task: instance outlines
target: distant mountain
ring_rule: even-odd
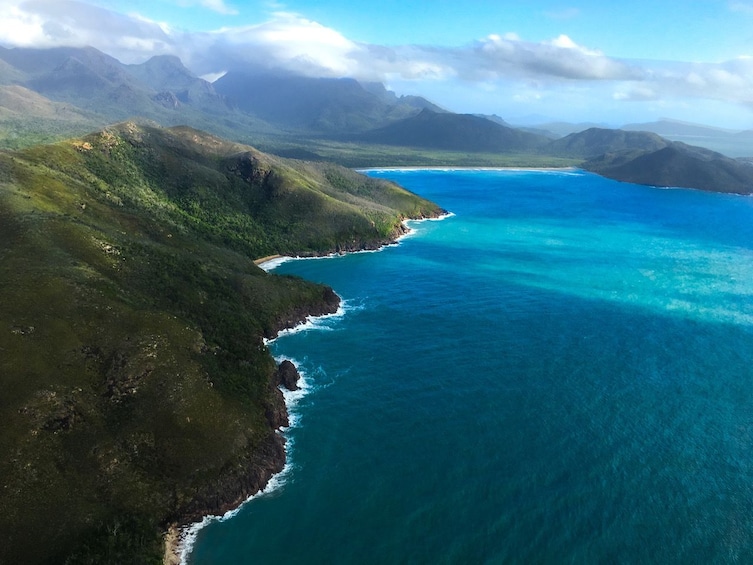
[[[0,47],[0,85],[8,85],[17,84],[23,81],[25,77],[25,74],[14,67],[12,65],[1,58],[2,50],[5,48]]]
[[[501,117],[495,114],[487,115],[489,114],[472,114],[478,117],[484,118],[501,125],[540,136],[546,137],[550,139],[557,139],[563,136],[551,131],[541,128],[525,126],[517,126],[510,123]]]
[[[513,128],[514,126],[509,123],[501,117],[496,114],[472,114],[475,116],[489,120],[503,126]]]
[[[605,129],[611,129],[608,124],[603,123],[587,122],[577,123],[563,122],[543,121],[532,124],[524,124],[528,130],[532,128],[549,132],[557,137],[563,137],[573,133],[581,132],[592,128]],[[513,121],[514,127],[522,127],[518,123]]]
[[[675,120],[663,119],[658,121],[645,123],[636,123],[624,125],[621,129],[628,131],[647,131],[656,133],[672,141],[678,141],[707,148],[724,154],[731,157],[753,156],[753,136],[746,136],[744,132]]]
[[[64,125],[50,122],[49,135],[45,138],[43,134],[44,127],[39,120],[47,117],[37,114],[15,115],[12,120],[0,118],[0,144],[3,129],[10,130],[7,135],[27,142],[51,140],[56,137],[79,134],[103,125],[134,117],[145,118],[164,125],[186,124],[238,139],[247,139],[250,131],[254,136],[275,133],[280,130],[230,106],[224,97],[216,93],[210,83],[195,76],[175,57],[155,57],[140,65],[124,65],[115,59],[93,48],[22,49],[0,49],[0,85],[4,82],[24,87],[54,102],[70,104],[81,110],[88,118],[82,120],[79,128],[70,120]],[[16,143],[5,143],[5,147],[14,147]]]
[[[359,84],[367,91],[379,97],[384,102],[391,106],[398,105],[407,105],[419,110],[424,109],[428,109],[437,112],[446,112],[448,111],[422,97],[413,95],[405,95],[399,96],[394,92],[386,88],[382,82],[369,82],[359,81]]]
[[[239,108],[268,122],[289,129],[322,133],[339,134],[365,131],[417,113],[423,108],[435,105],[417,97],[398,98],[384,89],[371,84],[367,88],[353,78],[311,78],[297,75],[260,73],[244,71],[231,71],[213,83],[216,91],[225,96]]]
[[[149,116],[154,113],[150,93],[122,68],[117,61],[83,59],[73,56],[68,58],[59,66],[28,81],[26,86],[56,101],[74,103],[86,109],[102,112],[119,117],[127,117],[135,111],[142,111]]]
[[[185,67],[179,58],[174,56],[163,55],[156,56],[141,64],[128,65],[125,67],[128,72],[150,88],[157,92],[156,99],[172,101],[173,97],[178,104],[187,104],[198,107],[213,113],[217,113],[225,110],[228,104],[225,98],[217,93],[212,84],[205,80],[197,77]]]
[[[719,153],[703,148],[691,146],[680,142],[670,142],[664,147],[651,150],[637,150],[606,154],[586,161],[582,166],[588,170],[607,177],[626,182],[657,186],[694,188],[704,190],[744,194],[753,194],[753,165],[749,162],[729,158]]]
[[[72,47],[44,48],[26,48],[16,47],[14,48],[0,48],[0,58],[17,70],[25,74],[27,78],[34,77],[50,71],[61,65],[69,58],[76,57],[81,61],[92,62],[96,65],[104,60],[111,60],[118,64],[117,60],[91,47],[78,48]]]
[[[508,127],[481,117],[466,114],[439,113],[424,109],[417,115],[357,136],[358,140],[380,144],[458,151],[487,152],[515,152],[534,151],[546,145],[549,140],[544,137]]]
[[[0,147],[16,148],[33,143],[49,142],[64,136],[79,135],[105,125],[107,121],[97,114],[85,111],[72,104],[52,101],[38,93],[18,85],[0,86]]]
[[[619,128],[628,131],[646,131],[656,133],[668,138],[680,136],[689,137],[724,137],[736,133],[735,130],[714,127],[676,120],[664,119],[653,122],[627,124]]]
[[[10,112],[25,115],[34,115],[41,118],[60,119],[87,119],[92,117],[74,105],[55,102],[25,87],[17,85],[0,86],[0,112]]]
[[[175,91],[187,90],[197,83],[203,83],[208,82],[198,78],[186,68],[177,56],[161,55],[152,57],[144,63],[127,65],[125,67],[129,73],[156,91],[170,90]]]
[[[546,129],[539,128],[533,127],[525,127],[521,126],[516,129],[530,133],[548,138],[548,139],[553,140],[559,139],[564,136]]]
[[[551,142],[546,148],[546,152],[554,155],[587,159],[595,157],[605,153],[639,150],[655,150],[667,146],[669,142],[655,134],[647,132],[636,132],[597,128],[591,128],[584,131],[570,134],[565,137]]]
[[[93,48],[9,49],[0,47],[0,86],[17,89],[4,91],[0,97],[0,147],[17,147],[79,133],[102,125],[135,117],[144,118],[166,126],[184,124],[231,138],[314,160],[337,159],[352,163],[352,154],[337,144],[344,141],[415,148],[410,164],[426,158],[422,150],[460,152],[501,155],[526,153],[540,160],[552,157],[555,162],[595,158],[606,153],[625,155],[625,151],[659,150],[678,138],[736,157],[753,157],[753,132],[738,132],[667,120],[646,124],[630,124],[620,130],[586,127],[593,124],[543,123],[540,128],[512,128],[502,117],[453,114],[418,96],[399,96],[377,82],[362,82],[349,78],[314,78],[287,74],[234,69],[212,84],[196,76],[175,56],[156,56],[141,64],[127,65]],[[392,158],[389,153],[376,157],[362,145],[357,164]],[[646,128],[662,132],[668,139],[660,137]],[[20,87],[31,93],[25,101]]]
[[[87,111],[97,113],[113,121],[135,115],[151,118],[161,118],[164,113],[163,105],[152,99],[157,93],[130,73],[118,60],[91,47],[81,48],[31,49],[17,48],[0,51],[0,57],[24,77],[17,83],[57,102],[67,102]]]

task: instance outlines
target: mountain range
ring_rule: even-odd
[[[136,117],[167,126],[187,125],[270,151],[311,160],[327,160],[358,166],[408,163],[436,165],[448,160],[455,164],[522,164],[590,166],[583,163],[604,156],[601,162],[621,162],[619,176],[613,167],[599,166],[593,169],[616,178],[633,178],[649,184],[741,192],[753,190],[746,160],[735,160],[720,154],[712,159],[684,144],[674,145],[674,153],[703,173],[699,176],[682,174],[673,167],[657,168],[653,165],[670,152],[658,153],[656,159],[628,159],[637,152],[653,154],[675,141],[703,139],[743,152],[750,134],[667,121],[628,125],[618,130],[599,127],[571,126],[578,130],[563,136],[567,129],[563,124],[530,128],[514,128],[500,116],[477,116],[450,112],[418,96],[398,96],[379,83],[364,83],[348,78],[314,78],[250,68],[233,68],[213,83],[194,75],[176,56],[156,56],[141,64],[127,65],[93,48],[15,49],[0,48],[0,143],[10,148],[77,135],[120,120]],[[733,168],[739,180],[732,185],[725,185]],[[650,166],[625,176],[625,169]],[[695,182],[700,177],[711,180]]]
[[[753,156],[753,130],[746,130],[740,131],[706,126],[675,120],[663,119],[655,122],[639,123],[623,125],[620,129],[631,131],[647,131],[656,133],[672,141],[678,141],[693,145],[701,146],[724,154],[731,157],[742,157],[749,158]]]

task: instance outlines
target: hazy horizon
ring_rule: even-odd
[[[399,95],[419,95],[457,113],[495,114],[512,122],[533,114],[557,121],[620,124],[650,122],[665,118],[737,130],[753,129],[753,2],[728,0],[659,5],[643,0],[623,6],[605,6],[592,0],[563,3],[541,0],[520,4],[474,0],[461,4],[445,2],[385,2],[355,6],[342,0],[303,1],[165,0],[0,0],[4,16],[0,24],[0,46],[17,47],[92,46],[127,63],[139,63],[159,54],[176,54],[193,73],[212,79],[235,66],[248,64],[324,77],[348,77],[381,82]]]

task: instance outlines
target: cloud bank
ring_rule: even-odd
[[[486,91],[508,91],[513,86],[534,96],[545,97],[555,91],[579,92],[583,96],[597,96],[615,103],[667,101],[671,99],[717,101],[753,108],[753,58],[745,57],[719,63],[701,63],[621,60],[581,45],[564,34],[544,42],[528,42],[513,34],[488,36],[460,47],[423,46],[419,45],[387,46],[354,42],[335,30],[294,13],[276,12],[261,24],[225,28],[210,32],[189,32],[133,14],[118,13],[77,0],[3,0],[5,16],[0,20],[0,43],[7,46],[43,47],[91,45],[125,62],[141,62],[157,54],[177,54],[197,75],[213,75],[245,66],[285,70],[312,76],[346,76],[389,83],[456,84],[462,89],[475,86]],[[182,0],[185,5],[201,6],[225,14],[234,13],[234,8],[222,0]],[[750,3],[735,2],[731,9],[748,10]],[[559,13],[551,17],[569,17],[573,14]]]

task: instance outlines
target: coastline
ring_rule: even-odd
[[[253,261],[255,265],[259,266],[265,263],[284,257],[283,255],[276,254],[272,255],[271,255],[260,258]]]
[[[237,514],[247,503],[260,496],[273,492],[284,484],[285,477],[290,469],[288,439],[284,433],[295,425],[296,419],[292,409],[309,390],[304,377],[299,371],[299,390],[288,390],[281,384],[276,386],[283,400],[283,405],[277,417],[284,422],[275,432],[276,438],[280,439],[283,449],[284,461],[281,468],[269,470],[269,476],[263,479],[256,490],[236,503],[222,514],[204,514],[201,519],[182,526],[176,523],[171,524],[163,536],[164,550],[163,565],[178,565],[185,564],[192,550],[199,531],[212,522],[228,520]],[[341,316],[344,312],[341,299],[335,312],[307,316],[303,321],[280,330],[271,339],[263,338],[265,346],[287,333],[315,327],[315,320],[324,319],[336,316]],[[279,367],[284,359],[275,359]],[[293,362],[298,371],[298,364],[288,359]]]
[[[558,167],[516,167],[512,166],[506,167],[485,167],[481,166],[477,167],[449,166],[394,166],[392,167],[369,167],[354,169],[358,172],[362,173],[366,172],[387,171],[529,171],[533,172],[540,171],[573,171],[584,170],[574,166]]]
[[[170,525],[163,536],[164,544],[163,565],[184,565],[192,550],[198,532],[211,522],[227,520],[236,515],[244,505],[259,496],[272,492],[284,484],[284,478],[290,468],[286,443],[285,431],[294,425],[295,419],[291,417],[291,411],[301,396],[296,396],[297,391],[288,391],[278,385],[278,390],[282,391],[284,417],[289,425],[275,432],[282,442],[284,457],[284,463],[281,469],[271,473],[252,494],[239,501],[223,514],[204,514],[201,519],[183,526],[176,523]],[[402,219],[397,235],[393,239],[360,249],[332,252],[327,254],[291,257],[278,254],[262,257],[253,262],[267,273],[286,261],[301,259],[333,258],[353,253],[369,253],[380,252],[387,247],[399,244],[401,240],[413,234],[415,230],[407,225],[407,222],[440,221],[455,215],[442,209],[440,214],[436,216]],[[288,318],[280,320],[280,325],[270,338],[262,338],[265,346],[280,337],[304,329],[316,328],[316,320],[344,315],[343,300],[329,288],[329,305],[333,296],[337,298],[337,308],[333,311],[320,310],[313,312],[296,311]]]
[[[337,252],[333,252],[321,255],[298,255],[294,256],[277,254],[264,257],[254,260],[254,264],[266,271],[270,272],[283,263],[294,260],[311,259],[323,259],[334,258],[346,255],[365,253],[373,253],[380,252],[385,249],[392,246],[397,245],[404,239],[411,236],[416,231],[407,224],[410,222],[418,223],[426,221],[440,221],[455,216],[453,212],[444,211],[439,215],[434,217],[410,218],[403,219],[401,223],[403,227],[400,234],[390,241],[385,242],[374,248],[369,247],[362,249]]]

